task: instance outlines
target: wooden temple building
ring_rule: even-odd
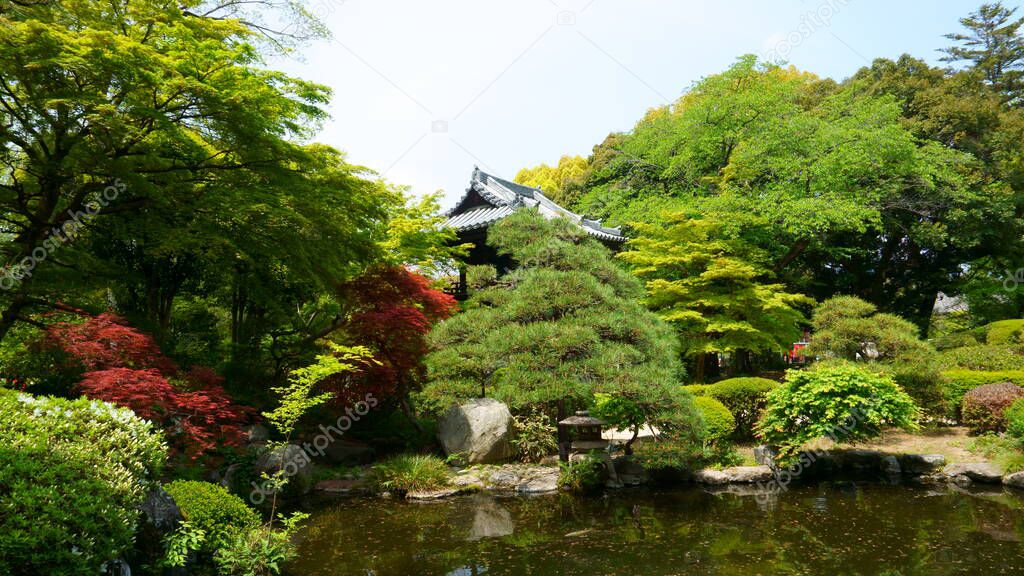
[[[545,196],[541,189],[530,187],[492,176],[474,167],[469,187],[454,207],[446,213],[446,226],[457,230],[457,243],[473,245],[463,263],[469,265],[491,264],[497,267],[500,273],[510,268],[513,264],[507,257],[498,255],[495,250],[486,244],[487,229],[492,224],[521,209],[532,209],[549,218],[561,217],[572,221],[589,234],[614,250],[618,249],[626,240],[619,228],[603,227],[600,222],[574,213],[560,206]],[[465,267],[461,268],[459,282],[450,291],[460,300],[467,298]]]

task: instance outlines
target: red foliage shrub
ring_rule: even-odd
[[[47,340],[87,369],[76,389],[84,395],[130,408],[141,417],[151,420],[162,427],[175,451],[195,459],[218,445],[239,445],[243,438],[242,425],[255,416],[255,409],[235,404],[221,385],[223,379],[211,367],[193,366],[184,375],[172,360],[163,355],[153,338],[137,330],[115,315],[102,314],[77,324],[59,323],[48,328]]]
[[[403,398],[422,381],[425,370],[421,360],[427,351],[426,336],[433,324],[453,314],[457,305],[453,297],[431,287],[429,279],[400,266],[376,268],[342,287],[344,299],[353,308],[344,329],[354,342],[372,348],[376,362],[370,364],[355,376],[344,375],[328,379],[327,385],[336,395],[339,402],[348,403],[371,393],[383,397],[396,395]]]
[[[155,341],[150,335],[141,332],[127,324],[125,320],[111,313],[104,313],[94,317],[87,317],[86,321],[81,323],[61,322],[47,328],[47,341],[53,346],[62,350],[88,371],[120,367],[140,369],[156,369],[166,374],[176,373],[179,369],[172,360],[163,355]]]
[[[973,389],[965,394],[962,401],[962,423],[970,428],[973,433],[994,432],[1000,432],[1006,429],[1005,410],[1018,399],[1024,397],[1024,389],[1010,382],[984,385]]]

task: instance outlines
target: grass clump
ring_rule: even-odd
[[[450,471],[443,460],[433,455],[405,454],[392,457],[377,464],[372,467],[370,477],[372,486],[379,491],[396,493],[403,495],[409,492],[437,490],[446,487],[449,483]]]

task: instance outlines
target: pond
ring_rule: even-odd
[[[413,575],[488,576],[511,575],[655,575],[688,574],[736,575],[799,574],[826,575],[975,575],[1024,574],[1024,499],[998,490],[970,493],[955,489],[849,483],[795,487],[779,495],[744,495],[691,488],[670,490],[634,489],[585,498],[563,495],[501,498],[480,494],[422,503],[375,499],[332,500],[317,506],[300,537],[300,557],[289,566],[289,575],[345,575],[402,576]]]

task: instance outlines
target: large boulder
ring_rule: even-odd
[[[705,469],[694,472],[693,480],[699,483],[713,485],[761,483],[770,481],[775,477],[772,469],[767,466],[761,465],[759,466],[741,466],[724,468],[719,470],[713,469]]]
[[[174,499],[161,486],[155,486],[147,493],[145,501],[139,506],[141,515],[135,536],[135,543],[126,562],[123,558],[107,564],[107,575],[118,574],[124,576],[131,575],[129,563],[137,565],[156,565],[164,556],[164,538],[176,529],[184,519]],[[164,576],[180,576],[188,573],[186,567],[172,568],[168,567],[161,572]]]
[[[1020,489],[1024,489],[1024,472],[1015,472],[1005,476],[1002,481],[1004,485]]]
[[[460,454],[468,464],[501,462],[511,457],[512,451],[510,442],[512,430],[512,416],[506,405],[494,399],[480,398],[450,408],[440,420],[438,438],[447,455]]]
[[[956,483],[968,484],[972,482],[995,484],[1001,483],[1003,479],[1002,471],[996,466],[990,463],[984,462],[976,462],[974,463],[956,463],[947,465],[943,470],[943,474]]]
[[[254,468],[255,475],[259,477],[264,473],[271,476],[283,469],[285,475],[289,480],[285,488],[285,494],[304,494],[309,492],[313,486],[312,478],[314,469],[314,465],[310,457],[300,446],[293,444],[287,444],[266,452],[258,459]]]

